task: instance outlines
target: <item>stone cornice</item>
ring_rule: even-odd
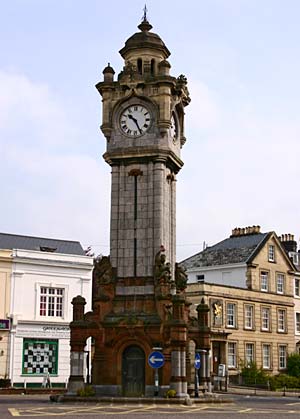
[[[169,149],[161,149],[153,147],[136,147],[132,149],[125,148],[123,150],[122,148],[112,151],[104,153],[103,158],[108,164],[112,166],[116,164],[124,164],[141,163],[156,162],[160,161],[172,167],[176,174],[182,167],[184,163],[182,161],[174,152]]]

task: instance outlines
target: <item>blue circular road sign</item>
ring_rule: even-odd
[[[164,356],[161,352],[157,351],[153,351],[148,357],[148,363],[150,367],[155,368],[161,368],[164,364],[165,361]]]
[[[195,360],[194,365],[196,369],[200,369],[201,364],[201,360],[200,355],[201,354],[197,353],[195,355]]]

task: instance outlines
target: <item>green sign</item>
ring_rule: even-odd
[[[0,319],[0,330],[9,330],[10,328],[10,321],[7,319]]]

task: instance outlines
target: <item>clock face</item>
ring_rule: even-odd
[[[131,105],[126,108],[121,114],[120,119],[120,127],[122,132],[131,137],[137,137],[143,135],[149,129],[151,122],[151,115],[149,111],[145,106],[141,105]]]
[[[172,114],[171,119],[170,134],[173,141],[174,142],[176,142],[178,134],[177,123],[177,121],[173,113]]]

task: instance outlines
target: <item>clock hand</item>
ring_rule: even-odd
[[[132,120],[133,120],[133,121],[136,125],[138,129],[141,134],[143,133],[139,126],[137,119],[135,118],[130,114],[128,114],[128,118]]]

